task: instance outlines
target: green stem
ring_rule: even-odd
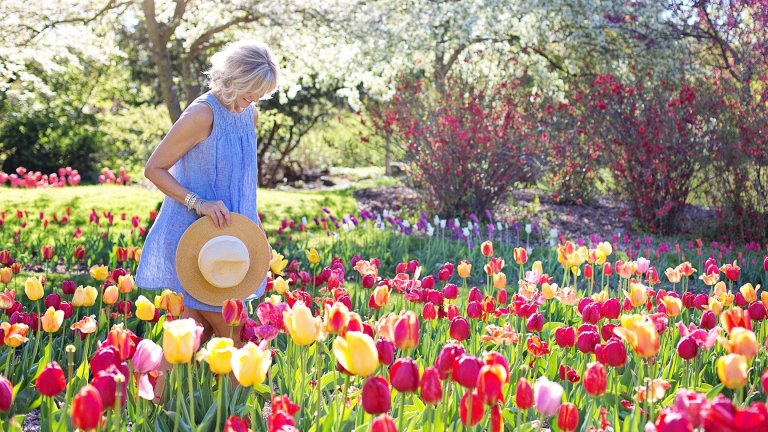
[[[47,401],[47,418],[49,430],[53,430],[53,411],[54,401],[52,396],[46,397]]]
[[[6,359],[5,372],[4,376],[10,380],[9,374],[10,368],[10,361],[11,357],[15,355],[15,348],[9,347],[7,357]]]
[[[223,373],[219,377],[219,397],[217,411],[217,416],[216,431],[221,430],[221,420],[223,408],[223,397],[224,393],[223,380]]]
[[[190,414],[190,426],[194,431],[196,418],[195,417],[195,399],[194,395],[193,372],[193,366],[191,361],[188,365],[188,383]]]
[[[400,393],[400,401],[398,419],[398,431],[404,431],[403,425],[404,419],[404,417],[405,393]]]
[[[175,377],[174,380],[169,380],[169,385],[173,381],[177,388],[176,413],[174,424],[174,432],[177,432],[179,429],[179,423],[181,415],[181,400],[180,389],[178,389],[178,367],[174,365],[171,371],[171,375]]]
[[[315,387],[316,397],[317,395],[316,405],[315,422],[316,426],[315,430],[318,431],[320,430],[320,417],[321,403],[320,380],[320,352],[319,341],[315,347]]]
[[[344,385],[342,391],[341,399],[342,407],[341,416],[339,422],[340,425],[343,420],[346,409],[346,403],[347,393],[349,382],[351,377],[349,374],[345,374],[345,380]]]

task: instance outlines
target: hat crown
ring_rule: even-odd
[[[229,235],[221,235],[212,238],[203,245],[198,254],[198,266],[201,273],[208,283],[218,288],[229,288],[238,285],[245,277],[249,269],[250,259],[247,247],[239,238]]]

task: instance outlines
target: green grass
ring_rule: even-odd
[[[66,207],[70,207],[72,212],[70,218],[73,223],[78,224],[86,223],[91,209],[110,211],[117,216],[124,212],[129,216],[138,215],[144,219],[151,210],[155,209],[163,199],[162,192],[136,186],[90,185],[74,187],[42,189],[18,189],[6,188],[0,189],[1,194],[0,209],[8,211],[10,216],[18,209],[27,211],[33,214],[43,211],[47,214],[55,213],[61,216]],[[357,205],[353,195],[354,188],[330,191],[309,191],[305,192],[281,191],[262,188],[258,190],[258,201],[259,211],[263,213],[265,229],[277,229],[282,218],[299,218],[305,215],[310,218],[321,213],[323,207],[327,207],[335,214],[341,215],[356,211]]]

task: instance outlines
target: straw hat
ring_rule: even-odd
[[[244,299],[254,293],[266,276],[271,258],[271,250],[264,231],[252,220],[240,214],[231,212],[232,222],[230,226],[217,229],[210,217],[202,217],[189,226],[180,239],[176,252],[176,269],[177,275],[185,291],[198,301],[215,306],[221,306],[226,300],[234,298]]]

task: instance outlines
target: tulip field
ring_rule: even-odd
[[[156,213],[117,215],[101,209],[68,209],[46,214],[32,209],[0,208],[0,308],[3,312],[0,335],[0,431],[18,431],[37,427],[44,431],[505,431],[768,431],[768,357],[766,350],[768,291],[768,245],[711,244],[698,240],[666,243],[621,235],[572,239],[493,221],[427,219],[409,220],[368,213],[335,216],[331,211],[281,220],[279,230],[267,233],[274,248],[266,296],[250,302],[228,300],[222,312],[231,336],[201,340],[202,328],[184,314],[183,297],[173,292],[148,291],[133,283],[142,243]],[[77,217],[88,222],[78,227],[66,221]]]

